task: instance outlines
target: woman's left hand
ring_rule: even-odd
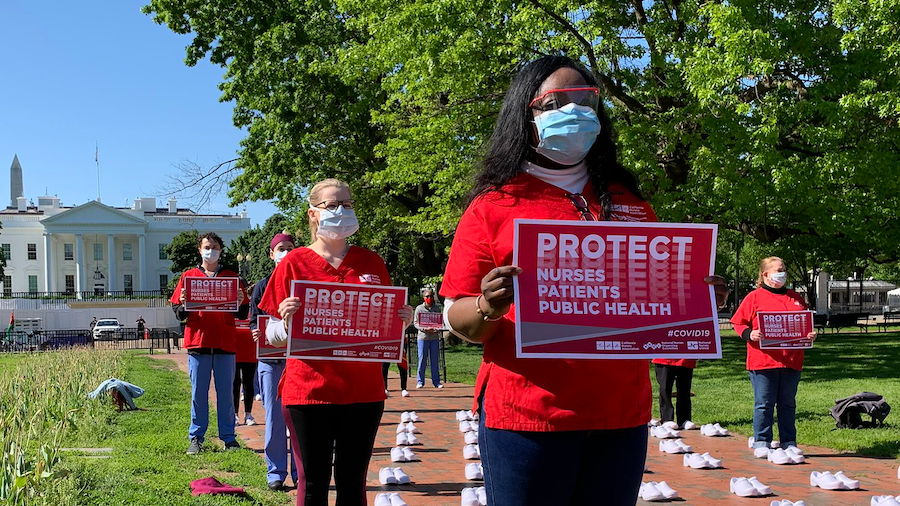
[[[413,314],[414,310],[411,305],[402,305],[398,310],[398,317],[402,320],[404,324],[404,328],[409,326],[413,320]]]
[[[808,333],[807,338],[811,340],[809,341],[815,341],[815,340],[817,337],[817,332],[815,331],[811,331],[813,332]]]
[[[704,278],[704,282],[712,286],[713,286],[715,294],[717,306],[720,309],[725,306],[730,290],[727,285],[727,281],[724,277],[717,275],[711,275]]]

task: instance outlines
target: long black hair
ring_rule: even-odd
[[[482,166],[469,200],[489,191],[497,190],[520,172],[523,162],[535,154],[531,144],[531,138],[533,115],[528,107],[543,83],[550,75],[561,68],[569,67],[579,72],[589,86],[599,87],[596,77],[569,57],[554,55],[543,57],[526,64],[512,81],[504,99]],[[612,138],[612,125],[601,100],[597,112],[601,129],[596,141],[586,157],[587,170],[595,193],[602,205],[604,216],[609,216],[611,203],[607,189],[609,183],[616,182],[622,184],[638,197],[643,199],[635,175],[617,161],[617,149]]]

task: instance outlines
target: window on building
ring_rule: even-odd
[[[158,247],[158,256],[159,260],[167,260],[168,258],[165,249],[167,245],[163,244],[159,244]]]
[[[123,246],[123,251],[122,260],[125,261],[133,261],[132,244],[130,243],[124,243]]]
[[[3,243],[5,244],[0,244],[0,252],[2,252],[3,258],[5,260],[11,260],[11,248],[9,243]]]
[[[74,260],[74,243],[64,243],[64,260],[69,261]]]
[[[75,275],[66,274],[65,277],[65,292],[68,294],[74,294],[75,290]]]
[[[831,302],[836,304],[841,302],[841,294],[838,292],[832,292],[831,295]]]
[[[103,244],[101,243],[94,243],[93,246],[94,260],[97,261],[102,261],[104,260],[103,253]]]
[[[124,277],[124,287],[126,294],[131,294],[133,291],[133,275],[129,274],[125,274]]]
[[[168,286],[169,279],[167,274],[160,274],[159,277],[159,287],[161,290],[165,290]]]
[[[2,275],[3,287],[3,296],[12,296],[12,280],[11,276],[7,275]]]
[[[28,289],[29,293],[36,294],[38,291],[38,275],[28,275]]]
[[[27,245],[27,259],[30,260],[37,260],[37,244],[35,243],[30,243],[28,244]]]

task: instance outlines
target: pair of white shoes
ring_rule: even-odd
[[[470,410],[461,410],[456,412],[456,421],[472,421],[478,419],[478,414]]]
[[[683,443],[682,439],[666,439],[659,442],[659,451],[671,454],[679,454],[692,452],[692,447]]]
[[[872,496],[870,504],[873,506],[900,506],[900,496],[895,497],[888,495],[883,495],[879,496]]]
[[[770,504],[770,506],[806,506],[805,502],[801,500],[801,501],[794,502],[787,500],[773,500]]]
[[[683,466],[695,469],[713,469],[724,468],[722,460],[714,458],[708,452],[703,454],[693,453],[685,454],[683,458]]]
[[[854,480],[848,477],[841,471],[833,474],[827,471],[822,473],[813,471],[810,476],[810,486],[817,487],[827,490],[858,490],[860,486],[859,480]]]
[[[405,411],[401,413],[401,422],[420,422],[421,420],[415,411]]]
[[[466,479],[471,480],[483,480],[483,468],[482,463],[470,463],[465,465],[465,475]]]
[[[731,432],[722,427],[718,422],[714,424],[705,424],[700,427],[700,431],[702,435],[712,437],[716,437],[729,436]]]
[[[396,439],[396,445],[398,446],[417,445],[421,444],[417,437],[412,433],[402,432],[397,434]]]
[[[406,462],[421,461],[408,446],[404,447],[399,447],[399,446],[391,449],[390,455],[393,462]]]
[[[802,451],[798,447],[791,446],[786,449],[778,448],[772,449],[768,449],[767,459],[768,461],[778,465],[801,464],[805,462],[805,458]],[[757,451],[760,449],[756,449],[754,454],[758,456]]]
[[[379,480],[382,485],[401,485],[410,483],[410,477],[399,467],[395,468],[385,467],[379,471]]]
[[[393,492],[388,493],[379,493],[375,499],[374,506],[408,506],[408,504],[400,497],[399,493]]]
[[[461,506],[487,506],[486,491],[485,487],[467,487],[462,490],[461,497]]]
[[[479,428],[479,423],[472,421],[460,421],[459,425],[459,429],[461,433],[465,433],[471,431],[477,431]]]
[[[771,488],[763,484],[754,476],[749,478],[739,477],[730,479],[730,492],[742,497],[755,497],[773,494]]]
[[[679,498],[677,491],[673,489],[664,481],[660,482],[652,482],[646,483],[642,482],[639,493],[640,497],[644,500],[650,502],[661,501],[675,499]]]
[[[661,439],[676,438],[680,438],[682,434],[678,431],[664,426],[655,426],[650,429],[650,434],[654,437]]]
[[[480,450],[478,444],[468,444],[463,447],[463,455],[465,459],[470,460],[480,460]]]
[[[412,433],[421,433],[421,431],[415,426],[413,422],[401,422],[398,426],[396,430],[398,434],[403,432]]]
[[[477,429],[472,431],[469,431],[464,434],[464,438],[465,444],[478,444],[478,433]]]

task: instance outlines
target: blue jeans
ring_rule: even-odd
[[[749,371],[750,380],[754,391],[754,402],[753,425],[755,442],[753,447],[762,447],[769,446],[773,439],[773,417],[776,407],[779,438],[781,447],[796,446],[796,428],[795,424],[796,402],[796,395],[801,374],[800,371],[788,368]]]
[[[264,454],[267,467],[267,482],[279,481],[286,482],[288,466],[288,441],[286,431],[286,425],[282,411],[281,401],[277,394],[278,384],[285,367],[285,361],[276,361],[260,360],[258,366],[258,374],[262,395],[265,414],[265,445]],[[297,484],[297,466],[291,461],[291,472],[293,483]]]
[[[200,442],[204,441],[209,422],[209,391],[211,378],[214,374],[216,394],[217,414],[217,422],[220,440],[227,444],[235,441],[235,415],[232,396],[233,382],[235,371],[235,354],[224,354],[202,355],[188,353],[188,366],[191,385],[191,423],[189,431],[189,439],[198,438]]]
[[[479,441],[488,505],[498,506],[634,506],[637,501],[646,458],[648,434],[646,425],[626,429],[556,432],[524,432],[486,428],[484,411],[482,409],[479,431]]]
[[[425,379],[425,369],[426,361],[430,361],[432,384],[436,387],[441,383],[440,379],[439,364],[440,339],[430,340],[420,340],[417,340],[418,359],[417,368],[417,384],[424,385]]]

